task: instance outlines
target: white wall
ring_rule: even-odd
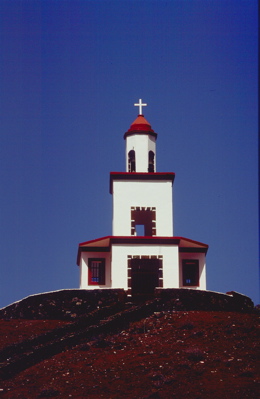
[[[80,288],[87,289],[109,288],[111,288],[111,257],[110,252],[82,252],[81,254],[80,267]],[[105,258],[105,268],[106,272],[105,277],[105,285],[88,285],[88,259],[90,259],[91,258]]]
[[[206,258],[204,253],[180,253],[179,256],[179,271],[180,269],[179,276],[180,280],[179,281],[180,287],[187,288],[206,290]],[[182,277],[183,279],[182,272],[182,260],[185,259],[195,259],[199,260],[199,266],[200,286],[198,287],[192,287],[194,286],[187,287],[183,287],[182,282]]]
[[[135,151],[136,165],[136,172],[141,172],[148,173],[148,154],[150,150],[154,152],[155,156],[155,172],[156,170],[156,141],[155,137],[147,134],[136,133],[138,134],[131,135],[126,137],[126,170],[128,173],[128,155],[129,151],[133,150]]]
[[[163,288],[179,288],[179,271],[178,250],[178,246],[154,245],[128,245],[112,244],[112,288],[124,288],[125,290],[128,288],[127,279],[127,259],[128,255],[134,256],[135,255],[153,255],[157,256],[162,255],[163,257]]]
[[[188,288],[206,290],[206,274],[205,253],[178,253],[178,246],[170,245],[128,245],[112,244],[111,253],[105,252],[82,252],[80,264],[80,288],[86,289],[109,288],[122,288],[126,290],[128,289],[127,273],[128,261],[128,256],[145,255],[163,256],[163,288]],[[200,287],[182,287],[182,259],[199,259]],[[106,272],[106,285],[88,285],[88,258],[105,258]],[[112,272],[111,269],[111,261],[112,263]]]
[[[173,236],[173,221],[172,198],[172,181],[134,181],[127,180],[123,181],[113,181],[113,235],[122,236],[131,236],[131,207],[156,207],[156,236]]]

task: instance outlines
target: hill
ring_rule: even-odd
[[[101,306],[80,317],[75,321],[64,320],[7,318],[0,320],[2,367],[1,398],[39,398],[50,397],[73,398],[156,398],[190,398],[194,399],[221,398],[248,398],[253,399],[259,397],[259,364],[257,355],[259,338],[259,316],[253,312],[194,310],[175,310],[171,304],[155,299],[140,305],[111,303],[107,306]]]

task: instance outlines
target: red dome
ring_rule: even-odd
[[[144,117],[143,115],[138,115],[138,116],[135,120],[131,125],[127,132],[124,135],[124,139],[128,136],[140,133],[141,134],[146,134],[154,136],[156,139],[157,137],[157,133],[155,133],[151,126],[148,122]]]
[[[131,125],[129,129],[128,128],[128,132],[135,131],[149,131],[154,132],[151,127],[151,126],[146,119],[145,119],[143,115],[138,115],[138,116],[135,120]]]

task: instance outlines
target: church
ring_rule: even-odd
[[[121,288],[125,290],[129,296],[152,295],[156,287],[165,288],[182,288],[206,290],[206,255],[209,245],[186,238],[173,235],[173,185],[175,176],[174,172],[156,172],[156,145],[157,135],[143,115],[142,108],[147,105],[140,100],[134,105],[139,107],[139,114],[124,135],[126,154],[126,172],[110,172],[110,193],[113,198],[113,208],[112,235],[103,237],[80,243],[78,249],[77,263],[80,268],[80,288],[87,289]]]

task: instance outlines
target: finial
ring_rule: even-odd
[[[134,106],[138,106],[139,108],[139,115],[142,115],[142,108],[143,106],[147,106],[147,104],[146,103],[142,103],[142,99],[139,99],[139,103],[135,103]]]

